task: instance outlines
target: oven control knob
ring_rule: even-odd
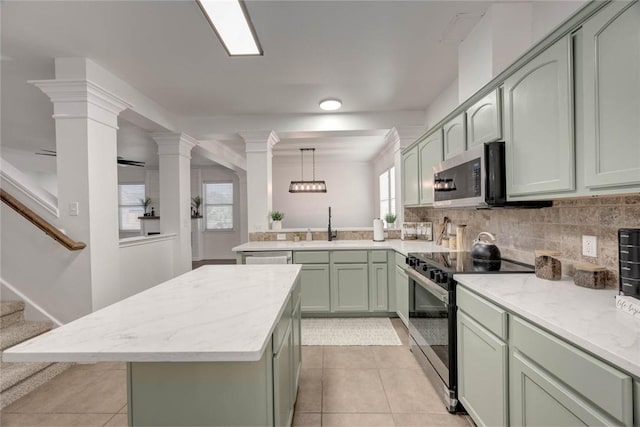
[[[438,273],[438,270],[434,269],[433,269],[429,271],[429,278],[433,280],[437,279],[436,278],[436,274]]]
[[[446,283],[448,280],[448,274],[446,272],[442,272],[441,278],[441,282],[439,283]]]
[[[438,283],[442,283],[443,276],[443,272],[441,271],[436,271],[434,277],[435,282]]]
[[[427,272],[429,269],[428,264],[427,266],[426,264],[422,266],[422,271]]]

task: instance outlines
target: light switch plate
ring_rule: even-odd
[[[278,233],[276,237],[278,241],[282,241],[286,240],[286,234],[284,233]]]
[[[592,257],[597,257],[597,236],[582,235],[582,252],[583,256]]]
[[[79,202],[73,202],[69,204],[69,215],[72,216],[78,216],[79,214]]]

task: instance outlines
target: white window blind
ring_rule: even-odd
[[[212,182],[204,184],[204,203],[205,209],[204,213],[207,230],[231,230],[234,228],[233,213],[233,182]]]
[[[119,184],[119,218],[120,230],[125,231],[139,231],[141,228],[141,224],[138,218],[144,214],[144,206],[143,201],[145,198],[145,184]]]

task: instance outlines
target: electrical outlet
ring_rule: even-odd
[[[276,237],[278,241],[285,241],[286,239],[286,234],[284,233],[278,233]]]
[[[78,216],[79,214],[79,202],[73,202],[69,204],[69,216]]]
[[[582,252],[583,256],[592,257],[597,257],[597,236],[582,235]]]

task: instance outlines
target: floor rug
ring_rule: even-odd
[[[401,342],[389,318],[303,318],[301,327],[302,345],[309,346],[329,345],[342,346],[400,346]]]

